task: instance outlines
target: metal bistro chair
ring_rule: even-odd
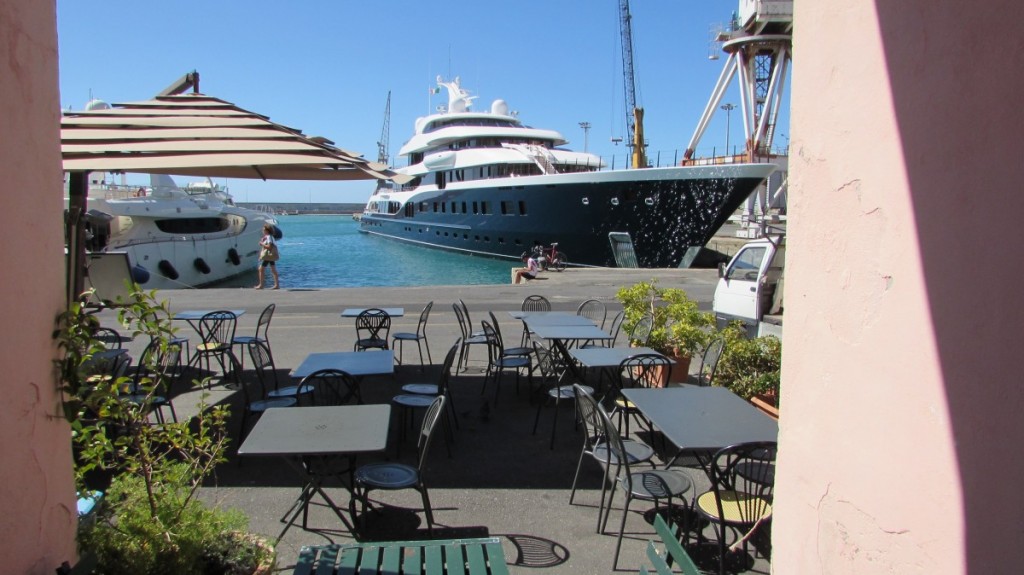
[[[427,383],[413,383],[402,385],[401,390],[406,394],[420,395],[433,398],[439,395],[444,395],[448,398],[447,409],[455,428],[459,428],[454,402],[450,392],[449,385],[451,375],[451,369],[455,362],[456,354],[462,347],[461,338],[456,340],[446,355],[443,363],[439,380],[437,384]]]
[[[240,346],[244,348],[251,342],[258,341],[265,343],[269,350],[269,341],[268,332],[272,317],[276,308],[276,304],[270,303],[260,314],[254,335],[248,336],[235,336],[232,341],[232,346]],[[243,348],[243,352],[240,359],[240,362],[243,372],[245,368],[244,363],[246,354]]]
[[[746,554],[747,543],[761,525],[770,520],[772,515],[773,493],[777,442],[750,442],[729,446],[718,451],[710,463],[710,476],[712,488],[697,497],[695,507],[699,514],[714,525],[719,546],[719,573],[724,574],[726,570],[726,562],[730,554],[742,546]],[[727,528],[737,530],[737,540],[727,548],[726,533]],[[702,532],[698,532],[698,538],[702,538]]]
[[[695,376],[697,384],[703,386],[709,386],[713,384],[718,363],[724,352],[725,344],[725,338],[721,336],[715,336],[707,345],[702,353],[700,366],[698,372]]]
[[[323,406],[344,405],[350,403],[353,398],[358,405],[363,403],[358,381],[347,372],[335,369],[323,369],[311,373],[301,380],[299,386],[311,388],[312,405]]]
[[[399,408],[400,439],[404,441],[407,427],[412,427],[415,412],[428,408],[436,397],[443,396],[447,398],[445,411],[447,416],[444,422],[445,442],[449,458],[452,456],[450,444],[453,440],[450,420],[454,420],[457,427],[457,422],[449,388],[450,378],[450,371],[460,344],[457,340],[446,355],[437,384],[407,384],[402,387],[403,393],[392,397],[392,403]],[[396,456],[400,445],[396,444]]]
[[[461,341],[459,355],[456,365],[456,374],[462,369],[466,369],[469,357],[468,353],[471,345],[478,344],[487,345],[487,339],[484,333],[472,333],[471,326],[463,308],[459,302],[452,305],[460,329],[461,337]]]
[[[590,342],[580,346],[581,349],[600,347],[615,347],[622,327],[625,311],[619,311],[613,318],[608,332],[613,338],[609,340],[602,340],[596,343]]]
[[[198,326],[202,342],[196,346],[190,362],[198,366],[200,362],[205,360],[206,371],[210,371],[210,358],[216,359],[226,379],[229,369],[235,374],[236,383],[241,383],[241,376],[238,359],[234,356],[232,349],[237,322],[237,317],[233,312],[225,310],[208,312],[200,320]]]
[[[433,304],[432,300],[425,306],[421,312],[415,333],[403,332],[399,332],[392,335],[392,348],[397,347],[399,351],[397,358],[398,365],[402,365],[402,353],[405,341],[415,341],[418,349],[421,366],[421,371],[425,369],[425,365],[423,361],[423,349],[420,342],[422,341],[427,350],[427,358],[429,363],[432,363],[426,332],[427,321]]]
[[[682,472],[670,469],[647,469],[640,471],[632,471],[628,452],[624,442],[610,418],[601,410],[601,415],[605,428],[606,445],[610,451],[612,462],[608,468],[614,468],[612,489],[608,497],[608,512],[604,516],[603,533],[609,517],[616,491],[620,487],[625,497],[613,565],[613,570],[617,570],[623,535],[630,504],[634,499],[653,501],[656,507],[659,501],[666,500],[667,512],[672,517],[673,499],[682,497],[684,493],[693,491],[693,484],[690,478]],[[688,510],[690,505],[682,498],[683,507]]]
[[[629,421],[632,416],[653,435],[652,425],[647,421],[633,403],[620,394],[622,389],[635,387],[652,388],[661,388],[666,387],[670,378],[672,367],[672,362],[664,356],[659,354],[637,354],[623,360],[620,364],[618,370],[619,381],[617,382],[618,388],[614,401],[614,406],[610,416],[618,419],[618,429],[621,434],[625,422],[625,436],[630,435],[630,426]]]
[[[529,388],[533,390],[532,371],[532,362],[529,355],[510,356],[505,353],[503,344],[500,335],[488,321],[484,320],[482,324],[488,341],[488,366],[481,389],[481,396],[485,390],[488,382],[492,377],[495,382],[495,393],[494,404],[497,405],[501,383],[502,373],[507,370],[514,370],[516,375],[516,389],[518,395],[520,373],[520,369],[525,369],[529,382]]]
[[[607,471],[609,464],[615,464],[617,455],[608,447],[604,422],[607,417],[597,400],[579,384],[573,386],[577,404],[584,427],[584,439],[572,485],[569,503],[573,504],[582,463],[585,456],[591,457]],[[654,449],[642,442],[630,439],[622,439],[622,446],[630,464],[650,463],[653,467]],[[605,508],[608,479],[608,474],[604,473],[602,480],[602,489],[595,532],[600,532]]]
[[[269,344],[265,341],[253,340],[247,343],[248,351],[253,363],[256,376],[266,393],[267,398],[294,397],[299,404],[304,396],[311,396],[314,391],[311,385],[296,385],[280,386],[277,372]]]
[[[355,320],[357,339],[353,347],[354,351],[363,351],[376,348],[384,350],[388,349],[388,337],[391,325],[391,318],[383,309],[371,308],[360,312]]]
[[[155,416],[158,423],[165,423],[163,409],[168,407],[173,422],[177,423],[178,419],[170,395],[172,386],[180,372],[178,362],[181,356],[179,347],[173,343],[161,350],[159,341],[154,340],[149,343],[142,354],[132,382],[125,398],[138,405],[145,405]]]
[[[607,316],[607,309],[604,303],[596,299],[588,299],[580,304],[576,312],[578,316],[585,317],[593,321],[596,326],[603,329]]]
[[[544,296],[538,295],[530,295],[523,299],[521,306],[521,311],[528,312],[547,312],[551,311],[551,304]],[[530,333],[524,320],[523,325],[523,333],[521,341],[521,346],[527,346],[529,341]]]
[[[428,533],[432,536],[434,520],[427,487],[424,481],[425,465],[433,432],[445,406],[446,398],[442,395],[435,398],[428,408],[423,419],[417,443],[417,466],[413,466],[395,462],[374,463],[361,466],[356,469],[353,486],[353,495],[350,501],[351,512],[354,518],[356,501],[361,501],[363,518],[370,508],[369,493],[373,490],[385,490],[414,489],[420,493],[428,527]]]
[[[270,408],[291,407],[297,404],[296,396],[282,397],[267,397],[266,390],[261,379],[257,377],[248,382],[246,378],[240,378],[240,384],[244,405],[242,411],[238,444],[241,445],[247,433],[247,424],[251,416],[257,418]],[[251,345],[260,345],[255,343]]]
[[[536,342],[532,342],[535,350],[536,363],[542,378],[541,385],[550,384],[546,390],[542,389],[545,397],[538,402],[536,415],[532,433],[536,433],[542,409],[547,403],[550,398],[554,404],[554,420],[552,425],[549,449],[553,450],[558,417],[560,401],[575,401],[575,385],[560,385],[561,372],[556,350],[545,348]],[[592,396],[594,392],[591,386],[579,385],[582,389]],[[579,416],[579,408],[577,404],[574,422],[578,422]]]

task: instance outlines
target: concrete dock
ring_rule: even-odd
[[[513,378],[506,375],[498,404],[494,405],[493,386],[480,393],[486,356],[483,346],[472,346],[469,371],[452,379],[452,390],[458,421],[449,458],[440,432],[432,445],[426,477],[436,522],[434,538],[500,536],[512,573],[586,574],[610,573],[623,500],[619,495],[605,535],[595,531],[602,471],[592,459],[584,459],[575,505],[567,502],[582,443],[582,431],[574,429],[572,401],[561,404],[553,449],[548,449],[555,407],[543,405],[538,433],[531,433],[537,409],[525,389],[517,396]],[[281,380],[311,352],[350,351],[355,338],[354,319],[339,317],[342,309],[350,307],[404,307],[404,317],[394,319],[391,330],[414,332],[420,311],[427,302],[434,302],[426,331],[434,366],[420,370],[415,345],[405,345],[404,365],[396,367],[395,377],[366,378],[362,387],[366,403],[388,403],[405,382],[435,382],[445,353],[460,334],[451,304],[464,299],[476,326],[493,310],[507,339],[518,341],[522,326],[504,312],[518,309],[526,295],[539,294],[551,300],[553,309],[573,312],[582,301],[593,297],[607,304],[610,317],[622,307],[614,299],[617,288],[653,278],[663,287],[681,287],[708,310],[717,277],[715,270],[570,269],[546,274],[525,285],[411,287],[407,288],[287,289],[288,277],[283,269],[281,290],[221,289],[159,291],[158,299],[168,301],[172,312],[187,310],[246,309],[239,321],[238,334],[253,334],[260,311],[271,302],[278,306],[268,333]],[[249,517],[251,530],[274,539],[282,528],[279,520],[297,496],[302,483],[293,469],[277,458],[239,458],[234,454],[238,443],[233,439],[229,460],[200,492],[205,501],[242,509]],[[389,506],[369,523],[368,536],[379,541],[428,538],[418,494],[410,491],[373,493],[373,499]],[[310,531],[294,526],[277,544],[279,572],[289,573],[302,546],[354,541],[330,510],[313,505],[309,517]],[[634,574],[645,561],[645,548],[654,531],[642,514],[651,508],[650,502],[634,501],[626,524],[619,569]],[[232,405],[230,429],[234,439],[239,434],[240,391],[214,384],[211,400]],[[414,463],[415,445],[411,439],[399,444],[398,423],[393,413],[387,458]],[[197,391],[183,389],[173,397],[179,416],[194,413]],[[328,489],[335,501],[347,506],[348,493],[338,483]],[[701,492],[708,482],[699,468],[687,469]],[[101,314],[103,324],[117,327],[113,311]],[[754,572],[768,573],[767,562],[759,558]],[[179,334],[198,338],[183,321]],[[132,353],[140,352],[143,341],[131,343]]]

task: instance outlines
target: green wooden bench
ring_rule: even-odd
[[[660,542],[650,541],[647,548],[647,555],[652,565],[652,570],[643,565],[640,570],[641,575],[647,575],[653,573],[660,575],[669,575],[673,573],[673,564],[685,575],[701,575],[699,569],[679,541],[678,526],[668,525],[659,513],[655,518],[654,525],[660,540]],[[664,552],[659,552],[658,543],[664,548]]]
[[[439,575],[455,574],[466,575],[505,575],[509,573],[500,540],[496,537],[484,538],[389,542],[373,542],[357,544],[315,546],[302,547],[293,575],[330,575],[402,573],[406,574]]]

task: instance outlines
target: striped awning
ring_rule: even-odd
[[[115,104],[82,111],[65,111],[61,121],[63,168],[69,172],[88,172],[92,171],[154,173],[189,176],[292,180],[334,180],[393,179],[396,175],[381,164],[367,160],[357,153],[338,148],[324,138],[306,136],[301,131],[270,121],[268,117],[240,108],[229,102],[198,93],[157,96],[151,100]]]

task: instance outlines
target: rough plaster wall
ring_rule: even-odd
[[[922,274],[914,208],[874,3],[863,1],[797,2],[792,113],[791,180],[780,458],[773,532],[775,573],[944,573],[962,562],[959,480],[951,435],[926,283]]]
[[[51,575],[62,560],[74,561],[75,505],[68,426],[55,416],[57,401],[52,360],[56,351],[50,334],[62,302],[63,284],[63,251],[56,22],[54,1],[4,0],[0,4],[0,184],[4,206],[0,218],[4,241],[0,254],[0,273],[4,274],[0,295],[0,311],[5,333],[0,350],[2,400],[0,404],[0,452],[4,461],[0,468],[0,555],[3,573]]]

